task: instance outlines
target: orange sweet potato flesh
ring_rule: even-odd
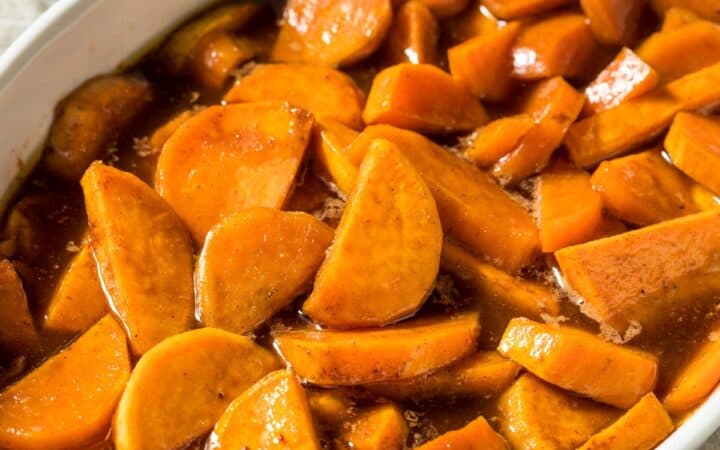
[[[660,15],[665,14],[671,7],[681,7],[691,11],[704,18],[711,21],[720,22],[720,11],[718,11],[716,0],[650,0],[650,4],[655,11]]]
[[[137,450],[163,448],[179,448],[207,432],[213,427],[231,401],[268,373],[280,368],[278,361],[271,353],[257,345],[249,338],[213,328],[202,328],[177,335],[165,340],[143,356],[135,367],[121,399],[114,419],[113,442],[117,450]]]
[[[600,193],[605,207],[613,216],[636,225],[645,226],[695,213],[700,211],[694,201],[690,182],[685,176],[664,160],[659,151],[652,149],[643,152],[601,163],[592,176],[592,184],[595,190]]]
[[[237,38],[224,31],[220,31],[203,38],[202,42],[198,44],[187,64],[186,70],[201,85],[217,89],[222,88],[231,75],[231,71],[240,65],[254,57],[258,50],[249,40]]]
[[[444,231],[464,244],[474,253],[485,257],[494,264],[510,272],[531,264],[539,249],[539,236],[533,220],[525,209],[495,183],[488,175],[451,154],[421,135],[416,133],[388,126],[372,126],[366,128],[349,149],[348,155],[357,165],[362,160],[373,139],[382,138],[391,141],[403,152],[423,178],[434,196]],[[513,229],[512,239],[507,238],[508,229]]]
[[[591,29],[597,41],[610,45],[631,45],[637,36],[640,20],[645,4],[644,0],[580,0],[581,6],[583,11],[589,19]]]
[[[315,279],[313,291],[303,305],[302,311],[315,321],[333,328],[350,328],[386,325],[408,316],[418,310],[432,289],[439,265],[442,242],[442,231],[438,214],[432,194],[419,174],[397,148],[389,141],[380,139],[372,142],[358,173],[357,181],[345,208],[333,241]],[[347,274],[359,274],[351,284],[347,282]]]
[[[494,32],[478,36],[453,47],[448,50],[448,60],[450,72],[454,78],[478,98],[491,101],[498,101],[506,98],[512,85],[511,75],[513,70],[513,46],[520,31],[520,23],[512,23]]]
[[[430,64],[414,64],[404,63],[387,68],[377,74],[374,79],[363,114],[364,121],[368,124],[386,124],[430,134],[445,134],[474,129],[488,122],[489,118],[483,107],[466,88],[456,81],[446,72]],[[418,95],[419,92],[433,92],[435,95]]]
[[[720,98],[720,63],[692,73],[639,97],[625,102],[616,107],[594,115],[571,125],[568,131],[564,142],[573,161],[579,166],[590,167],[605,159],[623,154],[661,134],[670,124],[676,113],[683,111],[691,111],[715,104]]]
[[[643,95],[656,87],[659,78],[656,71],[640,58],[631,50],[631,49],[624,47],[615,58],[585,89],[586,102],[583,114],[587,116],[615,107],[624,101]]]
[[[356,385],[389,380],[408,379],[431,372],[474,352],[480,329],[478,313],[467,313],[455,317],[440,319],[417,320],[380,329],[351,331],[305,330],[275,333],[275,346],[304,382],[328,386],[341,386]]]
[[[590,400],[573,396],[567,392],[545,383],[531,374],[525,373],[500,397],[499,402],[501,432],[515,449],[523,450],[544,449],[575,449],[596,433],[614,421],[621,413],[616,409],[596,403]]]
[[[194,115],[193,111],[186,110],[176,115],[155,130],[150,137],[150,143],[155,151],[160,151],[165,143],[176,130],[186,121]]]
[[[720,211],[716,210],[687,216],[607,238],[565,248],[554,253],[567,283],[586,301],[587,311],[593,319],[606,323],[621,333],[634,323],[649,331],[659,329],[666,321],[671,312],[698,305],[720,293],[720,283],[716,270],[720,255],[720,243],[717,238],[720,228]]]
[[[16,449],[43,449],[47,450],[73,448],[102,439],[108,432],[113,412],[130,374],[130,363],[124,330],[108,314],[69,346],[47,360],[12,386],[0,393],[0,447]]]
[[[523,318],[516,318],[511,320],[498,347],[500,353],[521,365],[529,371],[546,381],[563,388],[591,398],[597,401],[621,408],[629,408],[643,396],[654,389],[657,380],[658,362],[653,355],[630,347],[610,343],[595,335],[579,329],[536,322]]]
[[[292,302],[298,294],[308,288],[317,269],[324,259],[326,250],[333,238],[333,229],[306,213],[292,213],[266,208],[253,208],[242,211],[218,224],[209,233],[199,257],[195,277],[196,300],[198,317],[205,325],[220,328],[240,334],[251,332],[278,311]]]
[[[155,187],[185,223],[197,243],[202,244],[209,229],[223,219],[242,209],[256,206],[278,208],[283,206],[289,194],[311,137],[313,120],[308,113],[284,103],[268,103],[262,102],[209,107],[185,122],[167,141],[159,158],[156,173]]]
[[[521,113],[516,115],[503,117],[495,120],[486,125],[475,132],[470,145],[464,152],[465,156],[481,167],[486,167],[491,166],[514,149],[535,124],[535,121],[531,114]]]
[[[142,354],[166,337],[189,329],[193,321],[194,298],[192,273],[193,267],[193,253],[189,235],[179,219],[165,202],[148,186],[132,174],[95,162],[86,172],[81,181],[90,228],[91,243],[102,283],[106,290],[111,307],[123,324],[129,337],[130,347],[135,354]]]
[[[423,4],[437,17],[444,20],[452,17],[465,10],[466,7],[470,1],[468,0],[417,0]],[[395,3],[406,1],[404,0],[395,0]]]
[[[446,432],[439,437],[418,447],[417,450],[438,450],[451,449],[480,450],[508,450],[507,444],[503,437],[496,433],[488,423],[484,417],[480,416],[462,428],[457,430]]]
[[[403,450],[409,433],[409,428],[400,409],[396,405],[389,403],[384,403],[360,412],[354,419],[346,423],[336,442],[340,450]]]
[[[472,6],[467,9],[461,14],[443,23],[445,36],[449,39],[450,43],[457,44],[480,35],[494,32],[506,24],[504,21],[499,20],[483,5],[479,2],[475,2]]]
[[[556,7],[571,3],[573,0],[482,0],[482,4],[488,8],[492,14],[501,19],[508,20],[520,18],[533,15],[547,11]]]
[[[2,313],[0,317],[0,354],[6,357],[11,358],[22,356],[28,356],[38,350],[40,342],[29,307],[27,297],[23,287],[22,282],[11,262],[3,259],[0,263],[0,309]]]
[[[313,416],[322,427],[337,430],[342,426],[343,422],[347,421],[353,417],[356,411],[354,406],[355,404],[354,400],[348,392],[342,389],[322,389],[307,392],[308,403]]]
[[[316,174],[325,181],[333,184],[343,195],[348,196],[354,187],[358,169],[347,155],[350,146],[360,133],[338,122],[330,121],[325,121],[315,127],[312,164]]]
[[[615,450],[651,450],[673,431],[674,426],[671,418],[653,393],[649,393],[640,400],[629,410],[613,424],[591,437],[579,450],[602,450],[611,448]]]
[[[716,145],[720,137],[720,120],[695,114],[685,113],[680,113],[675,118],[665,140],[665,147],[676,167],[717,195],[720,195],[720,180],[717,175],[720,171],[720,148]]]
[[[680,7],[672,7],[664,13],[660,32],[675,30],[690,23],[695,22],[702,19],[698,15],[691,11]]]
[[[71,93],[59,106],[49,136],[49,144],[51,148],[46,154],[44,162],[49,171],[70,181],[77,181],[92,161],[104,156],[106,149],[143,109],[150,102],[152,95],[151,85],[144,79],[121,75],[109,75],[90,80]]]
[[[439,26],[433,14],[423,1],[411,0],[397,8],[383,51],[383,61],[390,65],[403,63],[424,64],[437,64],[439,59],[437,46],[440,34]]]
[[[360,61],[372,54],[381,44],[387,33],[392,21],[392,5],[390,0],[289,0],[285,6],[279,34],[272,52],[272,57],[275,61],[321,63],[344,66]]]
[[[300,450],[320,450],[320,445],[315,430],[305,391],[291,371],[279,370],[268,374],[232,401],[216,424],[208,441],[208,450],[260,449],[269,450],[295,449]]]
[[[225,100],[230,103],[264,101],[286,101],[293,105],[304,109],[312,113],[319,122],[334,120],[354,129],[362,128],[362,112],[364,105],[364,96],[351,78],[342,72],[321,65],[299,64],[264,64],[258,66],[247,75],[239,79],[225,96]]]

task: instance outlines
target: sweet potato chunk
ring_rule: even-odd
[[[508,447],[503,437],[497,434],[487,422],[484,417],[480,416],[468,424],[463,428],[445,433],[439,437],[418,447],[418,450],[440,450],[451,449],[482,450],[507,450]]]
[[[224,31],[220,31],[205,37],[195,50],[187,63],[187,70],[196,81],[205,86],[217,89],[221,88],[230,77],[232,70],[255,56],[258,51],[255,45],[246,39],[237,38]]]
[[[210,430],[231,401],[268,373],[279,368],[279,363],[271,353],[255,344],[248,338],[213,328],[204,328],[184,333],[168,338],[145,354],[136,365],[121,399],[114,420],[113,441],[117,450],[134,450],[150,448],[179,448]]]
[[[40,342],[29,307],[27,298],[21,280],[12,264],[7,260],[0,260],[0,312],[0,354],[10,358],[29,355],[37,350]]]
[[[356,417],[345,425],[336,442],[339,449],[352,450],[404,450],[409,430],[402,413],[398,407],[387,402],[361,412]]]
[[[680,113],[675,118],[665,141],[665,147],[670,155],[674,165],[695,180],[706,187],[714,193],[720,195],[720,150],[716,144],[720,138],[720,120],[689,113]]]
[[[51,357],[15,384],[0,393],[0,447],[16,449],[58,449],[75,448],[103,438],[109,429],[112,414],[130,373],[130,363],[125,334],[116,321],[108,314],[68,347]]]
[[[590,400],[573,396],[566,392],[545,383],[531,374],[525,373],[502,396],[499,401],[501,431],[513,447],[520,450],[543,449],[572,450],[578,447],[594,434],[613,422],[621,413],[613,408],[596,403]]]
[[[506,155],[512,151],[535,124],[534,118],[530,114],[522,113],[516,115],[503,117],[495,120],[486,125],[475,132],[470,145],[464,152],[465,156],[481,167],[488,167],[495,163],[502,157]]]
[[[418,173],[393,144],[385,140],[375,140],[371,145],[360,169],[355,187],[350,196],[331,246],[315,280],[313,291],[303,305],[303,312],[317,322],[335,328],[347,328],[385,325],[413,314],[422,304],[431,290],[438,270],[442,243],[442,231],[435,203],[430,191]],[[347,282],[347,274],[357,274],[352,284]]]
[[[391,0],[289,0],[285,6],[279,34],[272,53],[272,59],[279,61],[325,63],[329,65],[347,65],[360,61],[374,52],[383,41],[392,21],[392,7]]]
[[[45,164],[49,171],[71,181],[76,181],[93,160],[103,157],[106,149],[119,134],[123,131],[151,100],[151,86],[145,79],[121,75],[112,75],[92,79],[73,91],[59,106],[49,136],[50,151],[45,156]]]
[[[242,209],[258,206],[281,208],[289,194],[311,136],[313,121],[309,114],[284,103],[248,103],[235,105],[209,107],[184,123],[167,141],[158,162],[155,184],[156,188],[188,226],[197,243],[201,244],[210,228],[223,219]]]
[[[471,7],[467,9],[461,14],[443,23],[443,30],[450,43],[457,44],[482,34],[493,33],[506,24],[504,21],[499,20],[480,2],[476,2]]]
[[[401,5],[397,10],[389,33],[386,41],[382,59],[389,65],[404,63],[423,64],[436,64],[438,60],[438,43],[440,32],[437,21],[423,1],[412,0]]]
[[[498,348],[503,355],[515,361],[537,376],[560,387],[620,408],[629,408],[643,396],[654,389],[657,378],[657,360],[653,355],[630,347],[610,343],[597,336],[582,330],[565,326],[558,326],[535,322],[524,318],[517,318],[510,321]]]
[[[307,330],[275,333],[275,345],[285,359],[305,382],[321,385],[356,385],[382,381],[412,378],[436,370],[473,352],[480,332],[479,318],[476,313],[468,313],[456,317],[442,320],[416,320],[378,330],[347,331]]]
[[[428,134],[443,134],[471,130],[485,124],[489,119],[483,107],[466,88],[453,79],[449,74],[434,66],[427,64],[405,64],[396,65],[383,70],[375,76],[363,114],[364,121],[368,124],[387,124]],[[418,95],[419,92],[432,92],[434,95]]]
[[[86,172],[81,181],[90,228],[91,244],[98,264],[99,276],[109,296],[110,305],[121,320],[128,334],[132,351],[136,354],[142,354],[164,338],[189,329],[193,321],[194,302],[192,273],[193,267],[193,254],[189,236],[183,225],[167,204],[148,186],[132,174],[95,162]]]
[[[342,72],[324,66],[300,64],[264,64],[258,66],[249,74],[239,79],[225,97],[226,102],[285,101],[310,112],[321,122],[334,120],[354,129],[359,129],[363,126],[362,113],[364,105],[364,96],[351,78]]]
[[[645,396],[613,424],[591,437],[579,450],[601,450],[605,449],[624,450],[651,450],[674,430],[673,423],[667,412],[652,392]]]
[[[663,16],[662,25],[660,31],[663,32],[675,30],[690,23],[695,22],[702,19],[698,15],[691,11],[680,7],[672,7],[666,11]]]
[[[178,114],[156,129],[150,137],[150,143],[155,151],[160,151],[165,143],[170,137],[180,126],[194,115],[192,111],[187,110]]]
[[[668,11],[671,7],[681,7],[691,11],[704,18],[711,21],[720,22],[720,11],[718,11],[716,0],[650,0],[650,4],[657,13],[658,15],[662,15]]]
[[[680,313],[683,308],[699,306],[720,292],[720,280],[715,269],[720,261],[720,240],[716,239],[720,231],[720,211],[716,210],[683,217],[604,239],[565,248],[555,253],[564,277],[569,284],[586,301],[587,311],[593,319],[607,323],[621,333],[634,323],[648,330],[656,330],[664,324],[672,311]]]
[[[320,446],[315,430],[305,391],[291,371],[281,370],[268,374],[232,401],[218,421],[209,439],[211,449],[222,450],[248,449],[279,450],[284,449],[319,450]]]
[[[580,0],[583,11],[589,19],[591,29],[596,40],[604,44],[615,45],[630,45],[636,39],[641,16],[645,4],[644,0]]]
[[[350,419],[355,413],[354,402],[348,393],[341,389],[321,389],[307,392],[308,403],[313,416],[322,426],[336,430],[346,421]]]
[[[196,272],[196,300],[200,320],[206,325],[220,328],[240,334],[250,332],[294,300],[297,295],[307,288],[325,256],[325,252],[333,238],[333,229],[311,216],[303,213],[291,213],[265,208],[254,208],[242,211],[218,224],[209,232],[198,261]]]
[[[363,131],[347,153],[357,165],[362,160],[373,139],[382,138],[393,142],[405,155],[424,179],[434,196],[444,231],[466,244],[474,253],[488,258],[492,263],[512,272],[531,263],[539,248],[539,239],[537,229],[529,213],[509,195],[493,182],[488,175],[451,154],[419,134],[388,126],[372,126]],[[512,238],[508,239],[507,232],[513,230]]]
[[[348,196],[354,187],[358,169],[349,158],[347,153],[351,144],[357,137],[359,133],[338,122],[326,121],[315,126],[313,163],[313,167],[318,175],[327,182],[331,182],[343,195]]]
[[[572,3],[572,0],[482,0],[482,3],[491,11],[493,15],[501,19],[510,20],[538,14],[566,4]]]

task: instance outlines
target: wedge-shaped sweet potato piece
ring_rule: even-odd
[[[671,311],[680,314],[683,308],[700,306],[702,301],[711,298],[720,293],[720,281],[716,269],[720,256],[720,241],[716,238],[720,232],[720,211],[716,210],[683,217],[625,233],[612,237],[565,248],[554,253],[567,283],[586,301],[586,311],[594,319],[612,326],[622,334],[631,325],[640,325],[647,331],[656,330],[666,323]]]
[[[315,430],[305,391],[291,371],[281,370],[269,373],[231,402],[216,424],[209,439],[211,449],[217,450],[250,449],[278,450],[282,449],[319,450],[320,446]]]
[[[538,206],[541,242],[543,252],[552,252],[561,248],[590,240],[601,223],[603,214],[603,203],[601,195],[593,189],[590,175],[582,169],[577,169],[573,164],[563,160],[556,160],[549,168],[540,175],[536,193]]]
[[[629,408],[643,396],[654,389],[657,378],[658,362],[653,355],[636,349],[607,342],[600,337],[579,329],[536,322],[523,318],[517,318],[510,321],[498,348],[503,355],[515,361],[540,378],[560,387],[620,408]]]
[[[357,175],[358,169],[348,156],[348,150],[359,133],[338,122],[329,121],[316,125],[315,130],[312,162],[315,172],[326,181],[332,183],[343,195],[348,196],[353,189]]]
[[[267,103],[263,102],[209,107],[185,122],[167,141],[158,161],[155,184],[156,188],[188,226],[197,243],[201,244],[210,228],[223,219],[242,209],[257,206],[279,208],[285,203],[311,137],[313,121],[309,114],[286,103]]]
[[[135,367],[121,399],[114,419],[113,441],[117,450],[135,450],[165,448],[179,448],[207,432],[213,427],[231,401],[268,373],[280,368],[278,361],[271,353],[257,345],[249,338],[213,328],[202,328],[177,335],[165,340],[143,356]]]
[[[279,61],[298,61],[320,63],[331,65],[347,65],[360,61],[374,52],[382,42],[392,22],[392,7],[391,0],[289,0],[285,6],[279,34],[272,53],[272,59]]]
[[[556,7],[571,3],[573,0],[483,0],[482,4],[488,8],[495,16],[501,19],[508,20],[515,19],[538,14],[547,11]]]
[[[659,151],[652,149],[640,153],[603,162],[592,175],[592,184],[595,190],[601,194],[604,205],[614,216],[631,223],[641,226],[649,225],[700,211],[694,201],[689,180],[664,160]]]
[[[564,142],[573,161],[580,166],[590,167],[605,159],[622,154],[658,136],[670,125],[675,114],[682,111],[692,111],[714,104],[720,100],[720,63],[714,65],[676,80],[637,98],[629,100],[616,107],[594,115],[571,125],[568,131]]]
[[[675,166],[717,195],[720,195],[720,150],[716,144],[720,138],[720,118],[710,118],[695,114],[685,113],[680,113],[674,119],[664,142],[665,146]]]
[[[449,49],[448,54],[448,62],[452,76],[478,98],[493,101],[503,100],[509,92],[512,85],[511,74],[513,70],[513,46],[520,31],[520,23],[511,23],[506,26],[492,33],[480,35]]]
[[[691,186],[691,193],[695,204],[700,210],[705,211],[712,210],[716,209],[720,207],[720,197],[717,196],[703,186],[696,183]]]
[[[596,40],[604,44],[615,45],[631,45],[637,37],[640,20],[645,4],[645,0],[580,0],[581,6],[583,11],[589,20],[591,29]]]
[[[449,366],[428,374],[405,380],[387,381],[363,386],[368,390],[379,395],[400,400],[417,399],[468,397],[480,398],[500,393],[514,381],[520,369],[519,365],[512,361],[501,356],[495,351],[481,351]]]
[[[333,238],[333,229],[306,213],[289,213],[267,208],[253,208],[242,211],[218,224],[209,232],[198,261],[195,278],[197,311],[200,319],[204,324],[241,334],[250,332],[294,300],[297,295],[307,288],[325,256],[325,252]]]
[[[486,174],[440,147],[420,134],[388,126],[372,126],[365,129],[348,151],[349,156],[357,165],[362,160],[372,141],[378,138],[386,139],[394,143],[410,161],[424,179],[435,198],[444,231],[464,243],[474,253],[488,258],[492,263],[512,272],[531,263],[540,247],[537,229],[529,213]],[[508,239],[508,229],[514,230],[512,239]]]
[[[477,130],[472,137],[472,141],[470,145],[464,152],[465,156],[481,167],[487,167],[496,163],[499,159],[512,151],[535,124],[534,118],[530,114],[523,113],[515,115],[503,117],[495,120],[483,127]]]
[[[457,430],[446,432],[439,437],[420,446],[417,450],[437,450],[454,449],[477,450],[507,450],[508,446],[504,438],[497,434],[487,422],[484,417],[480,416],[462,428]]]
[[[673,7],[681,7],[691,11],[700,16],[708,20],[720,22],[720,12],[717,8],[717,3],[713,0],[650,0],[650,4],[660,17]]]
[[[304,382],[322,385],[356,385],[388,380],[406,379],[428,373],[453,362],[471,353],[475,348],[480,329],[479,320],[477,313],[468,313],[456,317],[440,320],[421,320],[408,322],[378,330],[347,331],[307,330],[275,333],[275,346]]]
[[[674,426],[671,418],[653,393],[649,393],[640,400],[629,410],[613,424],[591,437],[579,450],[600,450],[604,449],[631,450],[651,450],[674,430]]]
[[[664,13],[660,31],[662,32],[675,30],[690,23],[695,22],[702,19],[697,14],[687,9],[680,7],[672,7],[668,9]]]
[[[342,450],[404,450],[409,429],[401,411],[397,406],[391,403],[385,403],[362,411],[354,418],[344,424],[343,429],[336,440],[337,447]]]
[[[599,404],[587,399],[577,397],[543,382],[531,374],[525,373],[500,398],[499,403],[501,431],[515,449],[524,450],[538,449],[567,450],[575,449],[596,433],[611,423],[620,416],[621,412],[613,408]]]
[[[0,354],[12,358],[20,356],[28,356],[38,350],[40,342],[29,307],[27,297],[20,278],[12,264],[7,260],[0,260],[0,311],[3,311],[0,315]]]
[[[107,315],[69,346],[50,358],[15,384],[0,393],[0,447],[16,449],[57,449],[76,448],[103,438],[109,429],[112,414],[130,375],[130,362],[125,334],[113,317]]]
[[[403,63],[387,68],[377,74],[374,79],[363,114],[364,121],[368,124],[386,124],[430,134],[444,134],[472,130],[488,122],[489,118],[483,107],[467,89],[442,70],[432,65]],[[418,95],[419,92],[433,92],[435,95]]]
[[[92,79],[73,91],[59,106],[49,136],[50,151],[46,154],[44,162],[50,172],[72,181],[79,179],[83,172],[93,160],[103,157],[106,149],[119,134],[123,131],[151,100],[151,86],[145,79],[122,75],[112,75]]]
[[[502,21],[497,18],[480,2],[475,2],[472,6],[466,9],[463,13],[449,20],[443,22],[443,28],[444,34],[452,44],[458,44],[479,35],[496,32],[499,28],[505,25],[505,21]]]
[[[438,64],[438,43],[440,32],[438,23],[433,14],[423,1],[411,0],[399,6],[394,16],[392,25],[383,49],[383,61],[390,65],[403,63],[424,64]]]
[[[253,58],[260,51],[259,46],[248,39],[238,38],[225,31],[218,31],[207,36],[198,44],[186,64],[186,71],[201,85],[217,89],[222,88],[231,76],[232,70]]]
[[[319,65],[299,64],[264,64],[258,66],[249,74],[239,79],[230,91],[225,95],[225,100],[231,103],[238,102],[271,101],[285,101],[311,112],[319,121],[334,120],[354,129],[359,129],[363,126],[362,113],[364,105],[364,96],[351,78],[340,71]]]
[[[355,187],[350,196],[330,249],[318,272],[312,293],[303,305],[303,312],[317,322],[335,328],[347,328],[385,325],[413,314],[422,304],[431,290],[438,270],[442,243],[442,229],[433,197],[419,174],[393,144],[385,140],[376,140],[371,145],[360,169]],[[347,274],[356,274],[353,284],[347,282]]]
[[[100,279],[108,294],[111,307],[121,320],[128,334],[132,351],[136,354],[142,354],[166,337],[188,330],[193,322],[194,301],[192,272],[193,268],[192,246],[186,229],[167,204],[148,186],[132,174],[95,162],[86,172],[81,181],[90,228],[91,243],[98,266]]]
[[[150,143],[155,151],[160,151],[165,143],[170,137],[180,126],[194,115],[192,111],[186,110],[176,115],[155,130],[150,137]]]

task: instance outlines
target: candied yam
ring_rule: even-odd
[[[431,290],[438,270],[442,241],[442,229],[433,197],[421,177],[393,144],[385,140],[377,140],[372,142],[358,174],[356,185],[350,196],[333,241],[315,279],[313,291],[303,305],[302,311],[315,321],[334,328],[347,328],[386,325],[413,314],[422,304]],[[356,274],[353,283],[347,283],[347,274]]]
[[[656,71],[641,59],[630,49],[626,47],[620,51],[612,62],[586,87],[584,92],[586,97],[584,112],[586,116],[592,115],[617,106],[625,101],[642,95],[654,89],[658,82],[658,76]]]
[[[471,0],[417,0],[426,6],[434,15],[440,19],[447,19],[452,17],[463,11],[470,1]]]
[[[676,7],[681,7],[690,11],[708,20],[720,22],[720,12],[716,0],[650,0],[651,7],[661,16],[671,8]]]
[[[308,403],[313,416],[322,426],[330,428],[334,430],[340,427],[342,423],[352,417],[354,413],[354,402],[342,389],[324,389],[307,392]]]
[[[685,113],[680,113],[675,118],[665,139],[665,148],[669,154],[674,165],[686,174],[716,194],[720,195],[720,150],[717,143],[720,138],[720,120],[716,118],[710,118],[695,114]]]
[[[0,447],[16,449],[58,449],[75,448],[103,438],[108,432],[113,412],[130,374],[130,362],[124,331],[111,316],[107,315],[71,344],[47,360],[19,381],[0,393]]]
[[[454,78],[478,98],[493,101],[498,101],[506,98],[512,85],[511,76],[513,68],[513,46],[520,31],[520,23],[512,23],[492,33],[480,35],[453,47],[448,50],[448,60],[450,72]]]
[[[279,34],[272,53],[272,58],[277,61],[296,62],[312,62],[343,66],[358,62],[372,54],[381,44],[392,22],[392,5],[390,0],[289,0],[285,6]]]
[[[194,298],[193,291],[193,254],[190,239],[184,226],[167,204],[148,186],[132,174],[96,162],[90,166],[81,180],[90,228],[91,243],[98,266],[100,279],[107,293],[110,305],[125,327],[133,354],[142,354],[164,338],[189,329],[193,321]]]
[[[279,368],[279,363],[271,353],[257,345],[249,338],[213,328],[202,328],[167,338],[144,355],[135,367],[122,396],[114,419],[113,441],[117,450],[138,450],[156,448],[177,449],[211,430],[230,402],[268,373]]]
[[[716,209],[720,207],[720,197],[715,195],[703,186],[694,182],[691,187],[691,193],[694,201],[696,205],[700,210],[705,211]]]
[[[222,88],[231,75],[232,70],[251,59],[258,53],[258,49],[249,40],[237,38],[226,32],[222,31],[207,36],[198,44],[192,56],[187,63],[187,70],[196,81],[205,86],[217,89]]]
[[[496,163],[499,159],[512,151],[535,124],[534,118],[530,114],[523,113],[515,115],[503,117],[495,120],[483,127],[477,130],[472,137],[472,141],[469,147],[464,151],[464,155],[481,167],[487,167]]]
[[[451,43],[457,44],[463,42],[476,36],[493,32],[504,26],[505,22],[497,19],[487,8],[479,2],[475,2],[472,6],[461,14],[443,23],[443,29],[444,33]]]
[[[167,141],[158,161],[155,185],[159,193],[174,209],[190,230],[196,242],[201,245],[209,229],[223,219],[242,209],[258,206],[276,208],[282,207],[290,193],[312,133],[313,121],[308,113],[284,103],[247,103],[209,107],[185,122]]]
[[[354,450],[403,450],[409,431],[407,424],[400,409],[395,404],[385,403],[362,411],[353,419],[345,424],[336,442],[339,449]]]
[[[219,328],[241,334],[251,332],[278,311],[288,305],[309,286],[316,271],[324,259],[326,250],[333,238],[333,229],[306,213],[292,213],[264,208],[254,208],[242,211],[218,224],[209,232],[198,260],[195,279],[198,318],[206,325]]]
[[[305,391],[291,371],[280,370],[268,374],[232,401],[216,424],[208,441],[208,448],[214,450],[256,449],[271,450],[289,449],[296,450],[320,450],[320,445],[315,430]]]
[[[358,170],[348,156],[348,148],[358,136],[358,132],[338,122],[327,121],[315,127],[313,160],[312,158],[313,167],[318,175],[326,181],[333,183],[343,195],[348,196],[353,189]]]
[[[403,63],[424,64],[436,64],[438,60],[438,43],[440,32],[439,26],[433,14],[422,1],[411,0],[401,5],[396,12],[388,36],[384,45],[383,60],[390,65]]]
[[[351,78],[342,72],[325,66],[302,64],[262,64],[253,69],[249,74],[239,79],[225,96],[226,102],[284,101],[311,112],[317,120],[324,123],[328,120],[334,120],[354,129],[362,128],[362,112],[364,105],[364,96]]]
[[[635,349],[607,342],[600,337],[576,328],[539,323],[523,318],[516,318],[511,320],[498,347],[500,353],[515,361],[540,378],[560,387],[620,408],[629,408],[643,396],[654,389],[657,380],[658,362],[654,355]]]
[[[152,95],[151,86],[145,79],[121,75],[112,75],[95,78],[85,83],[71,93],[59,106],[49,136],[50,150],[46,153],[44,163],[50,172],[71,181],[76,181],[93,160],[103,157],[107,148],[144,108],[150,102]]]
[[[566,4],[572,3],[573,0],[482,0],[482,4],[487,7],[492,14],[501,19],[508,20],[520,18],[527,16],[535,15]]]
[[[165,143],[176,130],[195,114],[191,110],[186,110],[176,115],[155,130],[150,137],[150,143],[153,149],[157,151],[161,150]]]
[[[666,11],[663,16],[662,25],[660,31],[662,32],[675,30],[683,26],[702,19],[698,15],[691,11],[680,7],[672,7]]]
[[[0,260],[0,312],[0,355],[9,357],[28,356],[38,350],[40,342],[29,307],[27,297],[20,278],[12,264],[7,260]]]
[[[630,45],[637,38],[639,22],[645,5],[645,0],[580,0],[581,6],[590,23],[590,27],[597,41],[610,45]]]
[[[444,433],[439,437],[418,447],[417,450],[437,450],[454,449],[477,450],[508,450],[507,444],[503,437],[496,433],[488,423],[484,417],[480,416],[462,428]]]
[[[499,404],[501,431],[515,450],[570,450],[575,449],[596,433],[611,423],[620,416],[620,412],[610,407],[596,403],[590,400],[573,396],[564,391],[545,383],[531,374],[525,373],[500,397]]]
[[[438,369],[472,353],[475,349],[480,330],[479,318],[477,313],[467,313],[456,317],[439,320],[417,320],[380,329],[352,331],[306,330],[274,333],[275,346],[304,382],[328,386],[356,385],[382,381],[412,378]]]
[[[404,63],[387,68],[377,74],[374,79],[363,114],[364,121],[368,124],[387,124],[424,133],[444,134],[471,130],[485,124],[489,119],[483,107],[466,88],[453,79],[449,74],[434,66],[427,64],[414,64]],[[434,95],[417,95],[421,92],[432,92]]]

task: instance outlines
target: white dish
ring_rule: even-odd
[[[39,154],[52,120],[54,107],[67,93],[92,76],[109,72],[138,54],[183,20],[211,2],[205,0],[59,0],[21,35],[0,58],[0,170],[0,197],[6,202],[17,182],[33,165]],[[699,448],[720,425],[720,388],[716,390],[658,449],[663,450],[688,450]]]

